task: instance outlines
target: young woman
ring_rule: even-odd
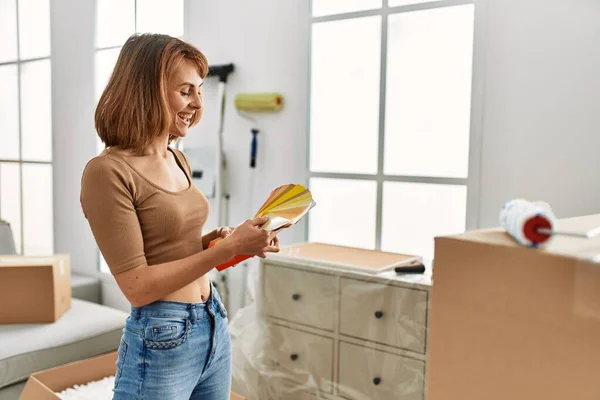
[[[165,35],[145,34],[131,36],[123,47],[109,82],[98,104],[95,117],[96,129],[107,149],[87,163],[82,176],[81,205],[98,245],[118,285],[132,306],[119,347],[113,399],[176,400],[188,399],[229,400],[231,377],[231,353],[227,314],[217,292],[206,274],[216,266],[237,254],[250,254],[265,258],[267,252],[279,252],[279,242],[275,235],[259,228],[267,218],[249,219],[235,228],[221,227],[203,235],[203,227],[209,213],[209,205],[205,196],[192,184],[189,159],[181,152],[168,146],[172,139],[186,137],[189,128],[200,120],[203,109],[201,87],[208,70],[207,60],[199,50],[184,41]],[[208,249],[208,242],[219,237],[226,238],[216,246]]]

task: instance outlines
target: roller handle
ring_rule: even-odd
[[[251,168],[255,168],[256,166],[257,152],[257,136],[260,130],[256,129],[252,129],[251,131],[253,136],[252,139],[251,145],[250,166]]]
[[[399,266],[394,268],[396,273],[414,273],[418,274],[426,272],[425,271],[425,266],[422,264],[416,264],[418,265]]]
[[[230,73],[234,71],[234,64],[230,63],[230,64],[217,65],[209,66],[209,69],[208,76],[218,76],[221,83],[222,82],[227,82],[227,78]]]

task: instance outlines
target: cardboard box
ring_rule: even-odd
[[[501,229],[471,231],[461,235],[436,238],[430,318],[428,372],[428,400],[533,400],[600,399],[598,376],[600,369],[600,254],[600,237],[588,239],[555,236],[547,249],[539,250],[521,247]],[[600,225],[600,214],[558,221],[561,230],[585,232]]]
[[[35,323],[56,322],[71,306],[70,256],[66,254],[58,254],[53,256],[41,257],[7,256],[0,254],[0,324]]]
[[[18,400],[61,400],[55,393],[60,392],[75,385],[81,385],[115,375],[116,371],[117,352],[113,352],[67,364],[32,374],[29,378]],[[244,400],[245,398],[232,392],[230,396],[230,400]]]
[[[231,392],[230,396],[230,400],[245,400],[245,397],[243,397],[233,392]]]

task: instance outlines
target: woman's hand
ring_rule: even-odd
[[[224,226],[217,228],[215,234],[216,234],[216,238],[225,238],[231,234],[235,228],[233,227],[229,227]]]
[[[277,237],[277,233],[266,231],[259,227],[268,221],[268,217],[265,216],[247,220],[233,229],[231,233],[227,234],[225,240],[230,242],[235,250],[236,254],[246,254],[258,256],[262,258],[266,258],[266,253],[271,252],[279,252],[279,241]]]
[[[270,244],[270,246],[276,247],[278,250],[279,252],[279,247],[280,243],[278,238],[275,232],[275,235],[271,241]]]

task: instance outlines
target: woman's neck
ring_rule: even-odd
[[[158,156],[162,158],[166,158],[169,156],[167,147],[169,143],[169,134],[163,135],[158,137],[145,148],[142,154],[145,155]]]
[[[130,156],[150,156],[164,158],[169,158],[169,152],[167,148],[169,143],[168,134],[166,137],[162,136],[158,137],[152,142],[140,153],[134,151],[129,149],[123,149],[117,146],[116,149],[122,154]]]

